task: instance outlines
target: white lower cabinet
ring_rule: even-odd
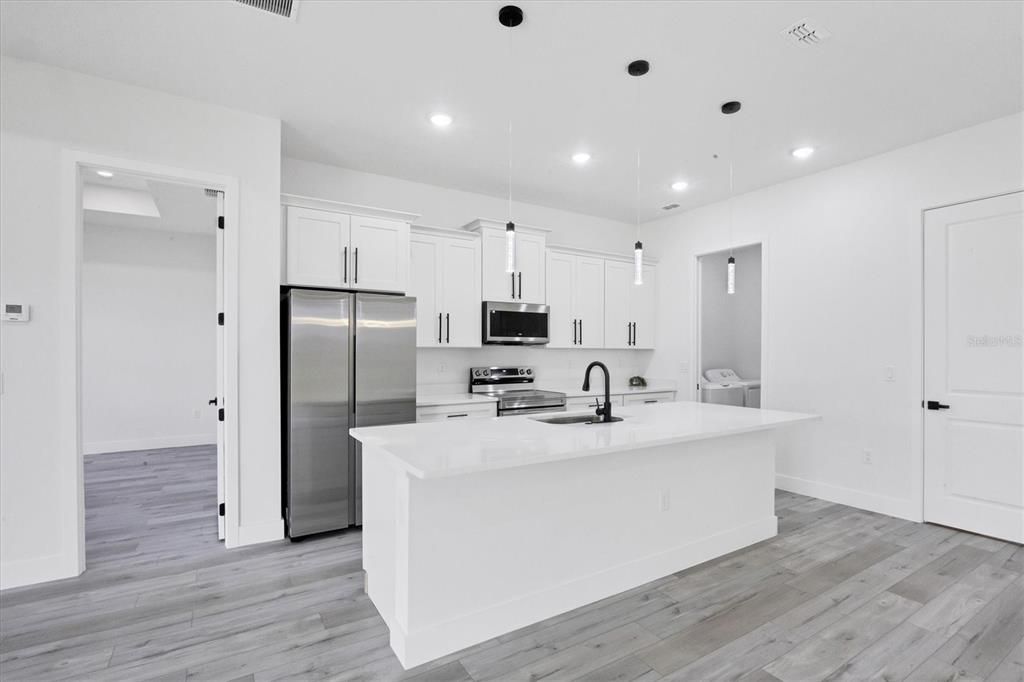
[[[655,393],[634,394],[623,396],[624,405],[649,404],[663,402],[675,402],[675,392],[657,392]]]
[[[465,235],[445,236],[439,231],[422,231],[418,229],[413,231],[411,238],[410,276],[409,295],[417,298],[417,347],[451,347],[472,348],[481,346],[480,246],[478,237]]]
[[[417,423],[444,421],[460,419],[497,417],[497,403],[489,403],[474,402],[465,404],[453,404],[417,407]]]

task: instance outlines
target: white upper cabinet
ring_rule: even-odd
[[[291,284],[325,287],[345,287],[351,216],[319,210],[289,206],[286,211],[287,233],[287,274],[286,281]]]
[[[504,223],[480,219],[465,226],[463,228],[481,234],[482,300],[491,301],[534,303],[540,304],[545,302],[545,266],[546,230],[516,225],[516,272],[506,273],[506,236]]]
[[[605,272],[604,286],[605,316],[605,348],[650,349],[654,347],[655,302],[657,281],[656,267],[644,264],[643,285],[633,284],[633,263],[606,259],[604,266]]]
[[[285,263],[284,282],[289,285],[325,287],[372,291],[406,293],[409,283],[409,224],[416,215],[290,195],[285,195]]]
[[[406,292],[408,284],[409,262],[409,242],[410,228],[408,223],[392,220],[359,216],[351,216],[351,232],[352,288],[364,290]]]
[[[605,261],[601,258],[549,250],[546,259],[547,303],[550,307],[549,325],[550,347],[563,348],[600,348],[604,346],[605,325],[604,320],[605,276]]]
[[[412,232],[409,294],[417,298],[417,347],[481,347],[480,243],[476,237],[457,233],[447,236],[445,230],[418,228]]]

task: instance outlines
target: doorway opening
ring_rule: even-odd
[[[197,556],[219,547],[224,537],[224,431],[223,427],[224,365],[223,301],[224,283],[223,191],[150,177],[103,166],[80,165],[79,169],[81,230],[80,301],[80,415],[85,517],[84,558],[89,567],[157,562],[170,557]]]
[[[758,243],[697,256],[696,278],[697,306],[695,344],[698,401],[753,408],[762,406],[763,308],[763,290],[762,245]]]

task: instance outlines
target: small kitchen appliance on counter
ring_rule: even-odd
[[[533,388],[536,377],[533,367],[475,367],[470,369],[470,393],[484,395],[498,399],[497,412],[499,417],[506,416],[566,411],[566,395],[560,392],[543,390]]]

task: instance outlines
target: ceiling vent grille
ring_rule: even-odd
[[[280,16],[294,21],[296,17],[299,0],[236,0],[236,2]]]
[[[672,203],[661,207],[662,209],[663,210],[667,211],[676,209],[680,207],[680,204],[676,203]]]
[[[781,32],[784,37],[791,42],[800,45],[817,45],[829,39],[832,34],[826,29],[819,25],[815,25],[813,20],[805,18],[795,23]]]

